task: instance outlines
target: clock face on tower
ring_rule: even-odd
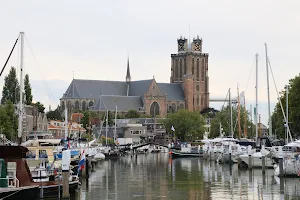
[[[196,43],[195,46],[194,50],[195,48],[195,51],[200,51],[200,47],[199,43]]]
[[[184,49],[184,44],[183,43],[179,43],[178,45],[178,49],[179,51],[183,51]]]

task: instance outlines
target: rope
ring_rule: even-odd
[[[7,198],[12,196],[21,191],[21,189],[7,196],[0,199],[1,200],[3,200]]]
[[[255,60],[254,58],[252,65],[250,73],[248,79],[247,84],[245,89],[245,93],[246,93],[249,83],[252,73],[254,66]]]
[[[35,55],[32,50],[31,46],[30,46],[27,38],[25,34],[25,39],[30,51],[35,63],[37,67],[41,77],[44,85],[48,94],[49,97],[51,101],[55,101],[54,100],[51,90],[48,88],[46,83],[45,82],[45,78],[44,80],[43,74],[41,70],[41,68],[35,57]]]

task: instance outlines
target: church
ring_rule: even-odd
[[[190,111],[201,111],[209,106],[209,88],[208,65],[208,53],[202,53],[202,39],[197,36],[190,42],[185,38],[181,37],[177,39],[178,51],[176,54],[171,54],[171,72],[170,83],[161,83],[156,81],[154,77],[152,79],[133,81],[131,80],[129,60],[127,62],[127,71],[125,81],[88,80],[78,79],[73,79],[60,101],[60,105],[64,110],[66,105],[69,113],[79,110],[105,111],[107,110],[121,112],[125,113],[129,110],[136,110],[147,115],[165,117],[170,113],[176,112],[180,109],[186,109]]]

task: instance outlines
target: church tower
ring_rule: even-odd
[[[186,109],[193,111],[200,111],[205,108],[209,107],[209,88],[208,65],[208,53],[202,53],[202,39],[197,36],[191,43],[185,38],[180,37],[177,41],[178,49],[178,53],[174,54],[171,54],[171,72],[170,83],[181,83],[184,89],[186,105]]]

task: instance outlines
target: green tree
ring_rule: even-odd
[[[204,117],[197,112],[192,112],[182,109],[178,111],[179,112],[169,114],[167,119],[163,120],[163,124],[165,125],[167,132],[172,133],[174,132],[171,129],[172,125],[175,129],[175,136],[181,140],[181,141],[185,141],[197,139],[202,139],[205,131],[204,124],[205,126],[205,121]]]
[[[51,111],[49,111],[46,113],[47,119],[58,120],[62,120],[63,116],[62,118],[62,111],[59,105],[55,110]]]
[[[37,103],[33,103],[33,105],[37,106],[38,110],[38,112],[43,113],[44,113],[45,108],[43,104],[40,102],[35,102]]]
[[[140,116],[139,112],[135,110],[130,110],[125,114],[125,118],[139,118]]]
[[[285,86],[284,91],[281,92],[281,95],[279,99],[281,101],[284,113],[286,113],[286,93],[285,89],[287,86],[289,87],[288,104],[289,109],[287,110],[289,111],[288,116],[289,126],[291,133],[294,138],[299,136],[300,134],[300,77],[299,75],[294,78],[289,80],[289,84]],[[278,101],[276,105],[272,114],[272,133],[276,133],[277,137],[281,138],[285,138],[285,123],[281,107],[279,101]]]
[[[0,108],[0,133],[5,135],[7,138],[11,140],[15,140],[17,136],[18,122],[14,107],[11,101],[6,101],[8,102],[4,105],[1,105]]]
[[[32,91],[31,86],[29,80],[29,75],[27,74],[26,73],[24,82],[25,98],[25,103],[26,105],[30,105],[32,104],[32,100],[33,96],[32,95]]]
[[[20,89],[19,84],[16,73],[16,69],[13,67],[12,67],[9,72],[9,74],[5,77],[4,81],[5,80],[3,88],[2,95],[1,103],[4,104],[10,101],[14,104],[18,103],[20,98]]]
[[[221,110],[216,115],[211,121],[210,133],[210,137],[216,137],[220,136],[220,122],[223,129],[222,132],[224,132],[226,137],[227,136],[231,136],[230,133],[230,107],[229,106],[225,107]],[[253,132],[251,132],[251,123],[249,120],[248,116],[249,116],[247,111],[246,118],[245,120],[245,111],[244,107],[240,107],[240,113],[241,133],[241,137],[245,137],[244,132],[245,123],[246,121],[247,136],[249,137],[253,137]],[[238,111],[236,107],[233,107],[232,110],[233,127],[234,131],[233,136],[237,138],[239,133],[238,128]]]

